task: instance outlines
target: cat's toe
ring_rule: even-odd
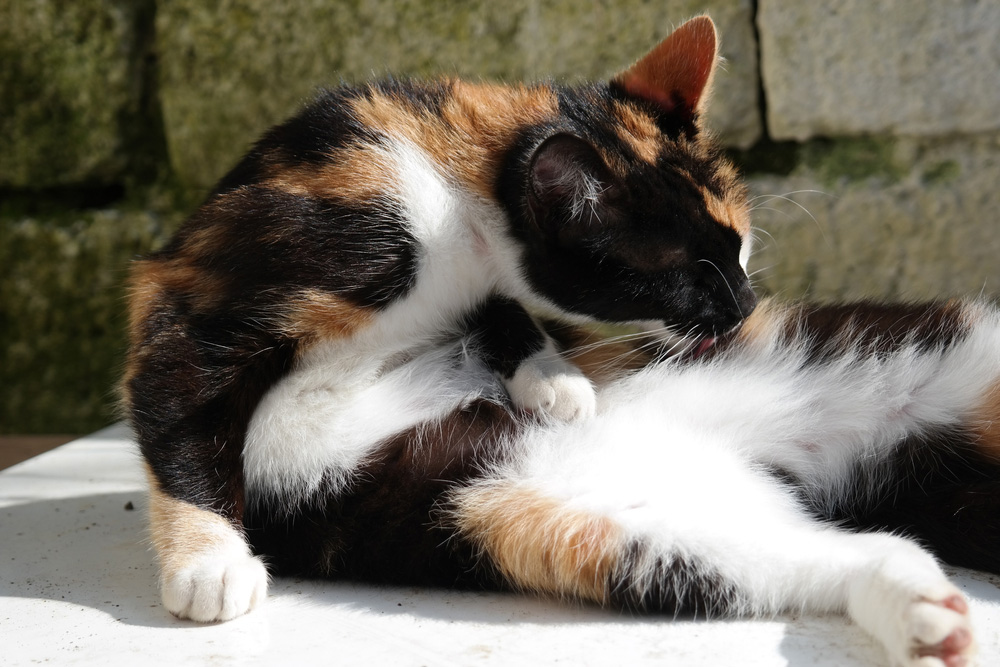
[[[905,615],[907,633],[910,643],[910,664],[916,667],[969,667],[974,664],[975,646],[974,635],[967,616],[968,606],[963,596],[955,588],[936,595],[920,599],[911,604]]]
[[[555,399],[553,403],[548,409],[548,414],[560,420],[571,421],[590,418],[594,415],[596,407],[596,395],[592,385],[585,377],[572,375],[561,375],[551,378],[551,384]]]
[[[227,621],[251,611],[266,597],[268,578],[265,566],[259,559],[247,554],[224,555],[210,554],[198,559],[192,564],[168,574],[164,573],[162,584],[162,596],[165,607],[176,616],[200,622]]]
[[[545,376],[541,376],[525,373],[514,377],[508,384],[513,402],[519,407],[563,421],[574,421],[588,418],[594,415],[596,406],[596,395],[593,387],[587,378],[580,374],[561,373]]]

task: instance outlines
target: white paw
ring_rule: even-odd
[[[911,543],[891,536],[870,535],[872,552],[885,554],[869,571],[854,582],[849,607],[850,615],[885,645],[894,666],[903,667],[973,667],[976,650],[974,636],[968,615],[968,605],[962,593],[947,579],[931,556]]]
[[[596,396],[593,386],[578,368],[554,354],[540,355],[525,360],[506,384],[514,405],[527,410],[544,414],[563,421],[581,420],[593,416],[596,406]]]
[[[932,597],[925,597],[912,602],[904,613],[906,655],[901,663],[907,667],[966,667],[972,665],[975,652],[975,642],[968,616],[968,605],[960,591],[950,585],[935,592]]]
[[[201,622],[226,621],[249,612],[265,599],[268,585],[267,571],[261,560],[246,553],[230,550],[221,552],[214,550],[203,552],[196,556],[190,564],[162,574],[161,592],[164,605],[175,616]]]

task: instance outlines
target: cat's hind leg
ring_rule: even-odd
[[[591,446],[586,432],[607,436],[598,422],[596,428],[571,430],[564,446],[554,446],[543,437],[526,443],[522,459],[452,492],[450,517],[457,533],[477,546],[485,562],[515,588],[640,610],[718,615],[768,615],[786,612],[845,613],[883,644],[895,664],[910,667],[956,667],[970,664],[975,647],[966,601],[928,554],[908,540],[890,535],[849,533],[812,520],[778,481],[747,463],[726,447],[715,447],[705,438],[689,438],[683,447],[672,447],[670,439],[657,441],[656,451],[667,449],[671,454],[657,461],[648,445],[643,459],[624,421],[614,424],[621,437],[611,439],[615,447]]]

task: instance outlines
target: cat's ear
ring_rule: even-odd
[[[619,194],[621,189],[597,150],[588,142],[571,134],[557,134],[543,141],[531,157],[529,172],[529,204],[536,223],[543,231],[556,234],[565,240],[595,232],[594,226],[601,222],[602,213]]]
[[[708,16],[698,16],[681,25],[656,47],[636,63],[613,79],[613,83],[618,85],[632,95],[654,103],[667,112],[693,118],[702,111],[710,89],[718,57],[718,41],[715,25]]]

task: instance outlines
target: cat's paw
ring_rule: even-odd
[[[524,361],[506,384],[513,403],[523,409],[544,414],[562,421],[572,421],[586,419],[594,415],[596,407],[596,396],[593,386],[579,369],[558,357],[543,357],[537,356]]]
[[[267,571],[261,560],[244,552],[238,553],[233,550],[227,552],[207,551],[197,556],[188,564],[162,572],[161,591],[164,606],[175,616],[201,622],[226,621],[249,612],[265,599],[268,585]]]
[[[974,635],[968,615],[968,605],[963,595],[945,576],[931,556],[911,543],[891,536],[872,535],[868,537],[873,553],[885,554],[866,575],[858,578],[854,583],[849,609],[851,616],[885,645],[894,666],[902,667],[973,667],[976,650]]]
[[[902,657],[904,667],[971,667],[974,663],[975,645],[973,632],[968,617],[968,605],[961,593],[951,585],[940,589],[930,597],[923,597],[912,602],[904,614],[906,656]]]

